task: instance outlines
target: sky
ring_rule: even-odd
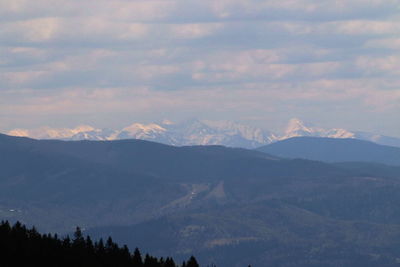
[[[291,117],[296,117],[322,127],[340,128],[373,132],[400,137],[400,2],[395,0],[166,0],[0,0],[0,131],[5,132],[13,128],[60,127],[72,127],[83,123],[103,128],[118,128],[137,122],[156,122],[165,119],[176,121],[192,118],[236,121],[271,130],[281,129]]]

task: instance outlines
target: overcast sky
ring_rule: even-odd
[[[400,0],[146,0],[142,1],[128,0],[0,0],[0,132],[16,128],[30,128],[42,126],[71,127],[80,124],[88,124],[98,127],[118,128],[132,123],[191,118],[238,121],[272,130],[280,129],[289,118],[296,117],[323,127],[338,127],[375,132],[400,137]]]

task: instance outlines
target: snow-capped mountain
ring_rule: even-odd
[[[173,123],[169,121],[164,121],[159,124],[152,123],[148,124],[135,123],[120,130],[99,129],[89,126],[80,126],[72,129],[64,128],[54,128],[44,127],[32,130],[20,129],[16,129],[8,132],[9,135],[30,137],[37,139],[87,140],[109,140],[132,139],[141,139],[179,146],[188,145],[222,145],[236,147],[255,148],[273,141],[277,138],[272,134],[259,128],[243,125],[228,121],[201,121],[196,119],[192,119],[181,123]]]
[[[61,139],[68,140],[72,140],[76,141],[81,140],[99,140],[97,141],[104,140],[115,140],[111,137],[116,133],[116,131],[109,129],[93,129],[89,131],[82,131],[75,133],[70,137],[63,138]]]
[[[202,121],[195,119],[179,124],[171,124],[166,126],[169,131],[169,135],[174,144],[181,145],[222,145],[236,147],[254,148],[270,142],[269,138],[270,133],[257,128],[236,123],[227,121],[208,121],[206,120]]]
[[[306,126],[302,121],[296,118],[292,118],[289,122],[285,131],[284,135],[279,137],[278,139],[281,140],[287,139],[292,137],[307,136],[321,137],[338,138],[355,138],[355,133],[351,132],[344,129],[336,128],[330,129],[326,129],[315,127]]]
[[[353,138],[370,141],[380,144],[389,146],[393,146],[400,147],[400,138],[391,137],[378,134],[369,133],[356,131],[355,133],[354,131],[354,136]]]
[[[345,129],[339,128],[326,129],[317,127],[311,127],[305,124],[300,120],[296,118],[290,120],[284,134],[276,139],[279,140],[284,140],[292,137],[307,136],[319,137],[340,138],[353,138],[368,141],[374,142],[382,145],[395,146],[400,147],[400,138],[390,137],[382,135],[370,133],[355,131],[349,131]]]
[[[152,140],[157,141],[155,140],[163,139],[167,130],[161,126],[153,123],[151,124],[146,124],[148,125],[137,123],[135,123],[131,125],[126,127],[119,131],[117,131],[111,136],[110,137],[111,140],[120,139],[130,139],[134,138],[137,139]]]
[[[87,125],[81,125],[71,129],[67,128],[57,128],[43,127],[36,129],[29,130],[25,129],[16,129],[12,130],[7,134],[14,136],[24,136],[33,138],[38,139],[64,139],[79,140],[86,139],[101,140],[105,140],[106,135],[103,138],[103,130],[97,129]]]
[[[312,127],[303,123],[301,120],[294,118],[289,121],[285,131],[281,134],[272,133],[266,130],[259,128],[236,123],[229,121],[216,121],[192,119],[181,123],[173,123],[170,121],[164,121],[158,124],[153,123],[147,124],[135,123],[119,130],[103,129],[97,129],[93,127],[85,125],[79,126],[71,129],[65,128],[58,128],[60,129],[45,127],[31,130],[21,129],[16,129],[8,132],[9,135],[18,136],[24,136],[39,139],[85,140],[108,140],[131,139],[141,139],[179,146],[188,145],[221,145],[233,147],[254,148],[293,137],[304,136],[308,136],[338,138],[353,138],[370,141],[385,145],[400,146],[400,138],[390,137],[368,133],[360,132],[354,132],[339,128],[326,129],[318,127]]]

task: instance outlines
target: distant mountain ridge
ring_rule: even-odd
[[[337,138],[351,138],[375,142],[384,145],[396,146],[400,147],[400,138],[390,137],[377,134],[353,131],[349,131],[345,129],[339,128],[326,129],[318,127],[312,127],[307,125],[299,119],[294,118],[289,121],[285,131],[281,134],[273,133],[267,130],[237,123],[230,121],[216,121],[192,119],[181,123],[173,123],[167,120],[158,124],[154,123],[147,124],[135,123],[118,130],[106,129],[99,129],[86,125],[81,125],[74,128],[56,128],[44,127],[30,130],[24,129],[15,129],[6,133],[13,136],[18,136],[29,137],[37,139],[83,140],[108,140],[139,139],[157,142],[175,146],[196,145],[222,145],[231,147],[256,148],[282,140],[294,137],[307,136]]]
[[[298,158],[328,162],[363,162],[376,163],[400,166],[400,148],[396,147],[380,145],[369,141],[347,138],[328,138],[304,136],[302,137],[294,137],[261,147],[257,149],[259,151],[285,158]]]

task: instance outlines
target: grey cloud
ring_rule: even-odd
[[[392,125],[385,131],[400,135],[400,130],[393,113],[399,113],[400,63],[397,46],[400,31],[397,0],[271,0],[267,1],[247,0],[212,0],[130,1],[91,0],[77,1],[64,0],[52,1],[5,0],[0,3],[0,128],[24,127],[24,123],[44,125],[61,117],[60,122],[87,121],[93,120],[99,124],[96,114],[101,114],[110,123],[116,123],[113,116],[120,118],[120,123],[136,118],[153,119],[163,112],[177,118],[183,114],[222,119],[257,117],[278,125],[279,121],[298,114],[320,121],[324,118],[332,119],[333,112],[350,124],[350,118],[356,121],[357,117],[365,116],[390,118]],[[359,129],[374,127],[360,120]]]
[[[55,1],[45,0],[28,1],[15,0],[0,2],[0,17],[5,21],[14,20],[23,20],[31,18],[52,17],[100,17],[133,22],[152,22],[186,23],[236,20],[240,21],[249,20],[280,20],[284,18],[294,20],[311,20],[324,21],[356,19],[378,19],[397,14],[399,8],[397,0],[355,0],[349,1],[343,0],[339,1],[323,0],[282,0],[278,1],[272,0],[267,1],[247,0],[222,0],[218,1],[208,0],[200,1],[194,0],[156,1],[151,0],[141,1],[128,1],[88,0],[77,2],[62,0]]]

